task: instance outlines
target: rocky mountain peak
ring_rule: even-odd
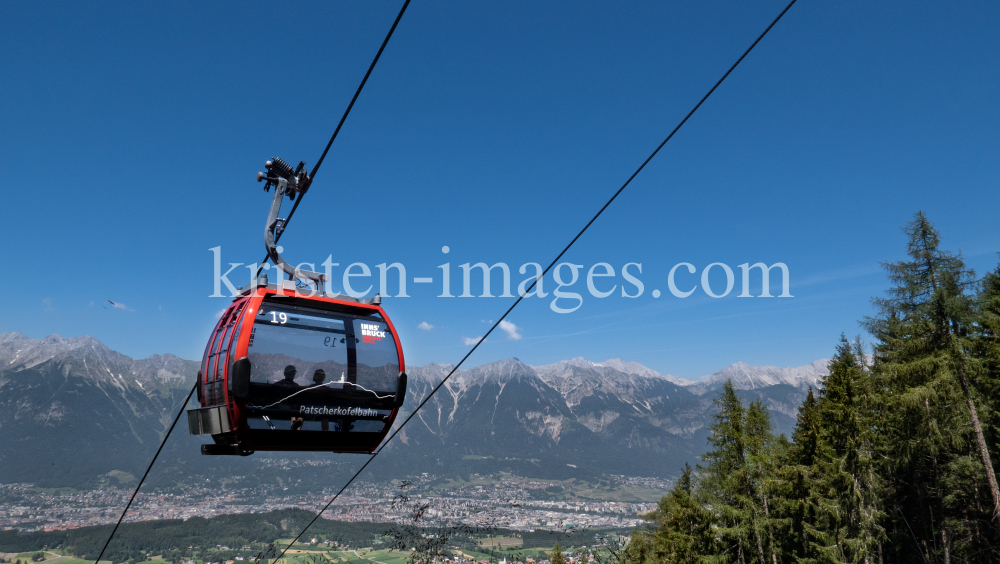
[[[700,381],[689,385],[689,389],[694,393],[700,395],[716,389],[727,380],[732,380],[734,386],[739,389],[758,389],[778,385],[789,385],[803,390],[809,387],[818,387],[820,381],[828,372],[829,359],[821,359],[806,365],[795,367],[753,366],[740,361],[724,368]]]
[[[146,382],[152,382],[157,386],[175,387],[192,381],[197,368],[197,363],[179,358],[172,354],[154,355],[145,359],[135,360],[108,347],[95,337],[85,336],[65,338],[57,334],[52,334],[40,339],[33,339],[16,332],[0,334],[0,367],[5,371],[17,371],[36,367],[50,361],[63,365],[65,371],[72,371],[77,375],[101,381],[110,381],[119,386],[129,386],[136,384],[145,390]]]
[[[599,364],[624,373],[648,377],[665,379],[672,383],[683,386],[695,383],[695,381],[675,376],[669,374],[663,375],[634,361],[625,362],[618,358],[601,361]]]
[[[516,358],[509,358],[485,364],[463,371],[463,375],[466,379],[475,380],[483,379],[504,381],[517,376],[536,376],[535,371],[533,367],[525,364]]]
[[[597,363],[586,359],[582,357],[576,357],[572,359],[559,361],[553,364],[537,366],[533,367],[534,371],[544,378],[551,379],[561,379],[570,378],[581,374],[604,373],[608,368],[601,363]]]
[[[65,338],[57,334],[52,334],[40,339],[31,339],[18,332],[0,333],[0,365],[5,369],[17,369],[30,368],[73,350],[88,348],[98,351],[102,354],[113,352],[97,339],[90,336],[73,337]]]

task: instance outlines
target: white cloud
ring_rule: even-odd
[[[53,306],[53,302],[52,298],[44,298],[42,301],[44,305],[44,311],[47,312],[53,312],[56,310]]]
[[[221,310],[215,314],[215,318],[221,318],[224,313],[225,313],[226,309],[223,309]]]
[[[506,320],[502,320],[499,324],[499,328],[507,334],[509,340],[520,340],[523,336],[517,332],[521,329],[511,322]]]
[[[122,303],[115,302],[110,300],[107,301],[115,308],[124,310],[129,311],[135,311],[135,310],[128,308],[128,306]]]
[[[416,327],[419,329],[427,331],[433,330],[434,326],[426,322],[422,322]]]
[[[482,336],[478,336],[473,338],[465,337],[462,338],[463,342],[463,344],[467,346],[471,346],[476,344],[480,342],[482,340]]]

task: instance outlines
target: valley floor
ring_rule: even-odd
[[[427,474],[405,482],[385,483],[361,482],[349,489],[323,516],[330,520],[400,523],[409,521],[413,507],[426,505],[422,522],[426,526],[466,525],[480,526],[487,524],[515,530],[561,530],[577,528],[633,528],[642,521],[641,515],[650,511],[671,485],[667,480],[610,476],[596,484],[577,481],[543,481],[510,476],[472,476],[472,481],[440,480]],[[306,491],[302,488],[265,489],[185,486],[168,491],[139,494],[125,520],[131,522],[158,519],[183,519],[239,513],[261,513],[290,508],[319,511],[336,491]],[[71,529],[116,522],[132,490],[110,487],[86,491],[36,489],[27,484],[0,484],[0,529],[17,529],[22,531]],[[410,499],[409,506],[398,506],[402,494]]]

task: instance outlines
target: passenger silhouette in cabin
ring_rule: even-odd
[[[276,381],[276,385],[292,387],[299,387],[299,385],[294,381],[297,371],[294,365],[289,365],[284,368],[284,379],[277,382]]]
[[[317,369],[314,373],[313,378],[314,386],[319,386],[323,385],[326,377],[324,369]],[[329,431],[329,419],[325,417],[320,419],[322,431]]]
[[[294,365],[287,365],[284,370],[284,379],[275,383],[276,386],[280,386],[292,390],[300,387],[301,386],[294,381],[297,371]],[[304,419],[302,417],[292,416],[290,419],[290,429],[294,431],[301,430]],[[284,404],[284,408],[288,409],[291,407]]]
[[[325,380],[326,376],[324,370],[320,368],[315,371],[313,376],[313,380],[316,385],[322,385]]]

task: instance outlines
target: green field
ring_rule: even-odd
[[[523,539],[516,537],[500,537],[496,538],[492,537],[491,538],[479,539],[476,542],[478,546],[497,549],[506,549],[514,547],[519,547],[523,546]]]
[[[383,549],[377,550],[370,547],[345,550],[338,548],[297,542],[288,549],[282,558],[269,560],[269,564],[332,564],[336,563],[345,564],[405,564],[409,553],[405,553]],[[292,539],[277,539],[274,544],[280,547],[287,545]]]
[[[40,561],[49,564],[94,564],[93,561],[83,560],[70,555],[66,555],[66,552],[62,550],[41,550],[43,551],[33,551],[18,553],[4,553],[3,557],[13,562],[17,560],[24,562],[30,562],[32,557],[39,552],[42,552],[45,556],[45,561]],[[99,564],[112,564],[110,561],[102,560]],[[162,562],[157,564],[163,564]]]
[[[366,548],[341,550],[296,542],[281,559],[270,559],[267,564],[406,564],[412,554],[408,551]],[[486,539],[480,539],[476,541],[480,549],[446,549],[446,553],[456,553],[475,560],[497,560],[504,557],[509,558],[521,554],[522,539],[514,537],[498,537]],[[531,555],[552,550],[552,548],[530,549]],[[288,543],[290,539],[280,539],[274,544],[281,546]]]
[[[343,551],[312,547],[297,544],[295,548],[290,548],[282,558],[275,560],[269,560],[267,564],[406,564],[410,553],[404,552],[384,550],[375,550],[368,548],[355,550]]]

